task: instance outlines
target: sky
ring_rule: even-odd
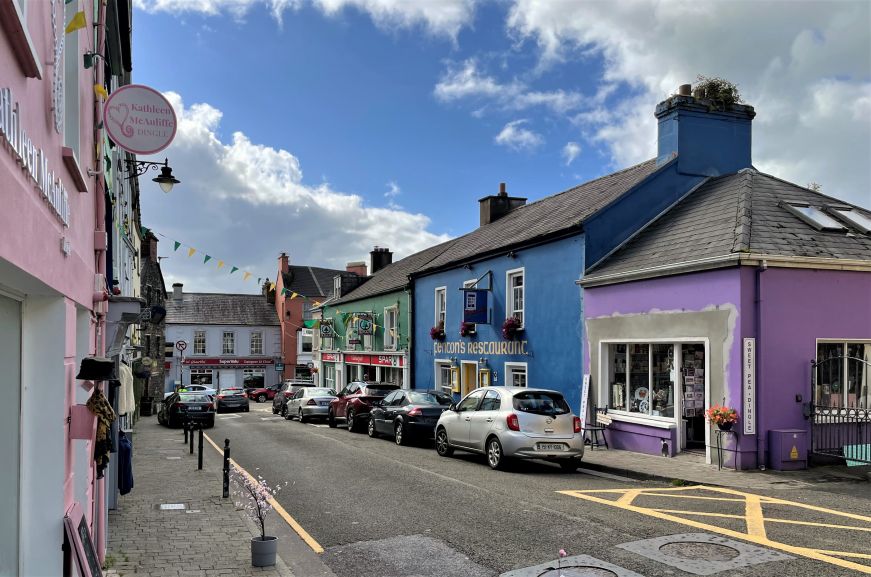
[[[133,81],[163,91],[176,110],[180,124],[173,144],[151,160],[167,158],[180,183],[167,195],[146,178],[141,180],[143,225],[158,233],[165,281],[185,283],[185,291],[257,292],[257,278],[275,280],[278,254],[286,251],[292,264],[344,269],[347,262],[368,259],[373,246],[389,247],[398,259],[478,227],[478,198],[495,193],[504,181],[509,194],[535,200],[656,156],[655,105],[698,76],[722,77],[736,83],[745,102],[754,106],[753,166],[801,186],[818,183],[824,193],[871,209],[871,3],[864,1],[791,2],[510,0],[133,0]]]

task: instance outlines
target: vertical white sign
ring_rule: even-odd
[[[587,411],[590,380],[590,375],[586,373],[583,377],[583,381],[581,394],[580,417],[582,430],[586,427],[586,419]]]
[[[748,435],[752,435],[756,433],[756,424],[755,401],[756,396],[755,385],[755,338],[743,338],[743,376],[742,387],[743,413],[742,417],[744,434]]]

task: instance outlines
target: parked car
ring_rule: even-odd
[[[213,427],[215,420],[215,408],[212,397],[201,393],[171,393],[161,404],[157,414],[158,423],[171,427],[181,426],[186,422],[200,423],[208,427]]]
[[[394,390],[400,389],[398,385],[390,383],[379,383],[356,381],[348,384],[330,404],[327,418],[329,426],[333,428],[337,426],[337,421],[342,420],[346,421],[349,431],[356,432],[365,426],[365,422],[368,418],[372,402],[381,399]]]
[[[196,384],[189,385],[180,386],[177,391],[172,391],[164,393],[164,398],[168,397],[174,392],[187,393],[194,392],[213,396],[217,393],[215,389],[204,385]]]
[[[249,412],[249,401],[246,395],[242,389],[237,387],[230,387],[219,390],[215,398],[216,412],[220,413],[222,410],[231,409],[242,410],[240,411]]]
[[[383,400],[372,402],[368,425],[368,433],[371,438],[382,434],[393,436],[397,445],[407,444],[413,438],[433,438],[436,424],[440,416],[453,402],[452,397],[439,391],[396,390],[387,395]]]
[[[301,422],[306,422],[309,418],[316,417],[325,418],[328,413],[330,402],[336,398],[336,391],[330,388],[312,387],[300,387],[288,401],[285,418],[289,420],[295,417]]]
[[[272,400],[281,387],[281,384],[275,384],[268,387],[245,388],[245,392],[249,399],[252,399],[259,403],[263,403],[267,400]]]
[[[272,413],[279,414],[285,418],[287,415],[287,403],[299,389],[309,387],[314,387],[314,383],[310,381],[303,381],[285,380],[279,389],[275,394],[273,398]]]
[[[519,387],[483,387],[473,391],[442,414],[437,423],[435,445],[439,456],[451,456],[456,449],[485,454],[489,465],[494,469],[502,468],[509,458],[540,459],[558,462],[564,470],[575,471],[579,465],[585,449],[580,419],[573,414],[561,393],[550,390]]]

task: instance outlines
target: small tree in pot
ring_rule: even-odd
[[[273,508],[273,496],[279,491],[281,487],[271,487],[262,477],[255,479],[233,464],[233,477],[237,487],[234,491],[235,503],[238,508],[245,510],[249,517],[257,523],[260,529],[260,536],[251,538],[252,566],[262,567],[275,565],[277,550],[277,537],[265,535],[265,517]]]

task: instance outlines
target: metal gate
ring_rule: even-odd
[[[845,356],[838,356],[812,362],[812,401],[810,405],[811,435],[810,452],[814,454],[845,459],[848,465],[871,464],[871,362],[860,358]]]

